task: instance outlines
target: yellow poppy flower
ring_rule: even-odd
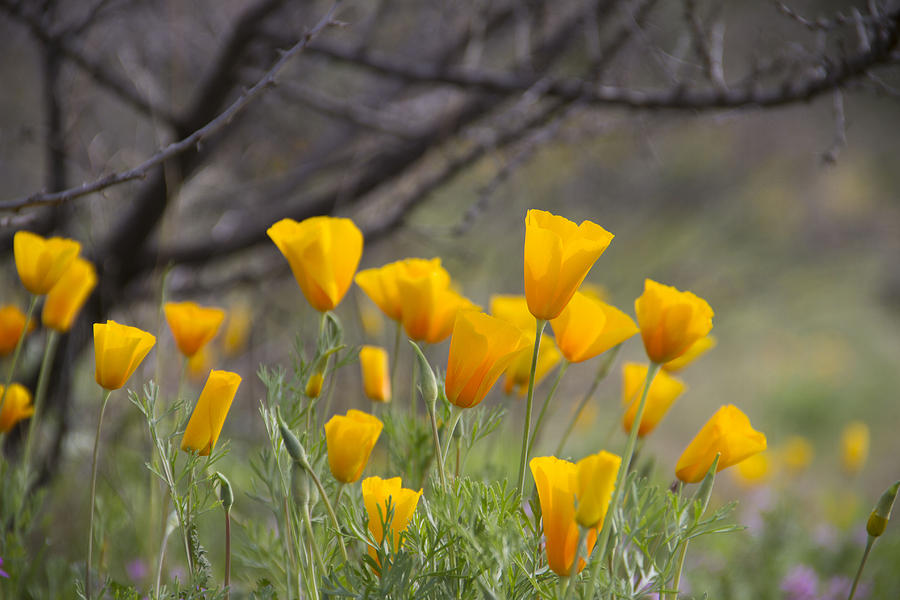
[[[638,436],[642,437],[652,432],[665,415],[673,403],[684,391],[686,387],[684,383],[663,371],[659,371],[654,378],[648,393],[644,411],[638,431]],[[625,433],[630,432],[644,387],[647,374],[648,366],[635,363],[626,363],[623,367],[622,403],[627,409],[623,417],[623,426]]]
[[[17,306],[11,305],[7,305],[0,308],[0,356],[5,356],[12,352],[15,348],[25,328],[26,315]],[[28,323],[27,334],[36,328],[33,320]]]
[[[567,306],[558,317],[550,321],[559,348],[568,361],[575,363],[591,359],[621,343],[634,335],[639,331],[633,320],[627,315],[615,307],[593,298],[581,292],[576,292]]]
[[[185,430],[181,443],[181,450],[197,452],[200,456],[208,456],[215,446],[238,388],[242,380],[241,376],[235,373],[221,370],[212,370],[209,375]]]
[[[13,383],[6,394],[0,414],[0,432],[4,433],[8,432],[21,420],[31,417],[34,413],[34,409],[32,405],[32,395],[25,387],[17,383]],[[3,398],[4,386],[0,385],[0,398]]]
[[[721,454],[717,468],[717,472],[734,465],[766,449],[766,438],[764,434],[753,429],[747,416],[735,406],[727,405],[721,407],[700,430],[682,454],[676,466],[676,477],[687,483],[695,483],[701,481],[711,466],[717,453]]]
[[[527,352],[528,342],[522,330],[501,319],[473,311],[464,311],[457,317],[451,338],[445,384],[446,396],[450,402],[461,408],[469,408],[480,403],[501,374],[523,353]]]
[[[542,210],[529,210],[526,217],[526,231],[524,249],[524,289],[530,311],[537,318],[547,320],[555,318],[561,313],[590,270],[594,263],[605,250],[614,236],[599,225],[585,220],[579,226],[569,220]]]
[[[361,411],[351,409],[345,415],[334,415],[325,425],[327,451],[330,470],[337,480],[344,483],[350,483],[359,479],[382,430],[384,424],[376,417]]]
[[[70,239],[57,237],[48,238],[26,231],[17,231],[14,237],[14,253],[17,270],[24,287],[34,295],[46,295],[62,276],[80,252],[81,246],[79,242]]]
[[[434,278],[434,282],[438,288],[446,288],[450,286],[450,276],[442,266],[439,258],[426,259],[416,258],[409,258],[390,263],[378,268],[367,269],[359,272],[355,278],[356,283],[386,316],[395,321],[401,321],[403,305],[402,295],[398,286],[398,279],[403,278],[418,280]]]
[[[348,290],[362,254],[363,244],[363,234],[350,219],[324,216],[317,216],[298,222],[288,218],[277,222],[268,229],[267,233],[288,261],[300,289],[313,308],[321,312],[332,310],[338,305]]]
[[[687,350],[680,356],[662,365],[662,369],[671,373],[677,372],[683,369],[698,358],[713,348],[717,345],[717,339],[711,334],[701,338],[689,346]]]
[[[363,384],[366,396],[372,400],[379,402],[388,402],[391,398],[391,387],[388,355],[385,349],[380,347],[367,345],[361,348],[359,354]]]
[[[402,487],[402,481],[400,477],[385,479],[375,476],[364,479],[361,484],[361,489],[363,500],[368,516],[368,528],[376,542],[380,544],[384,538],[383,524],[387,517],[389,502],[392,513],[390,528],[394,550],[398,549],[400,545],[400,536],[406,529],[410,520],[416,509],[422,490],[416,491]],[[376,559],[376,554],[373,548],[369,547],[369,555]]]
[[[860,471],[868,458],[870,436],[868,427],[865,423],[858,421],[850,422],[844,429],[841,438],[842,463],[846,472],[854,474]]]
[[[49,292],[45,301],[42,313],[42,324],[63,334],[70,330],[75,318],[97,284],[97,275],[94,267],[88,260],[78,257],[71,264],[64,274]]]
[[[422,341],[433,344],[443,341],[451,334],[457,315],[464,311],[475,310],[479,308],[451,287],[445,271],[441,270],[421,271],[406,270],[398,275],[396,283],[400,295],[401,313],[401,321],[408,337],[415,341]]]
[[[127,381],[155,344],[156,337],[138,328],[124,325],[108,320],[105,324],[95,323],[93,327],[95,350],[95,376],[97,383],[107,390],[120,389]]]
[[[169,302],[164,305],[165,316],[180,352],[185,356],[190,358],[215,337],[225,317],[225,313],[223,309],[212,307],[204,307],[192,302]]]
[[[206,345],[189,358],[187,364],[187,371],[192,380],[201,381],[208,376],[213,365],[213,360],[212,351],[209,345]]]
[[[559,576],[569,576],[577,549],[579,523],[589,529],[586,541],[587,556],[591,553],[608,507],[621,459],[607,452],[601,452],[581,460],[576,464],[554,457],[536,457],[529,463],[536,485],[542,513],[542,524],[549,567]],[[580,557],[578,565],[579,572],[585,567],[585,557]]]
[[[708,334],[712,327],[712,318],[714,314],[708,303],[690,292],[682,292],[673,287],[662,284],[646,279],[644,293],[635,301],[636,314],[646,352],[651,361],[661,364],[671,361],[685,353],[691,345]]]
[[[772,470],[772,464],[768,452],[760,452],[738,463],[735,468],[734,472],[739,482],[746,487],[755,487],[764,484],[770,477]]]
[[[305,386],[305,392],[306,396],[312,399],[318,398],[321,393],[324,381],[324,374],[320,372],[317,372],[310,375]]]

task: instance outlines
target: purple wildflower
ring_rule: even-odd
[[[0,577],[10,578],[8,573],[1,569],[0,570]],[[3,559],[1,557],[0,559],[0,565],[1,567],[3,563]]]
[[[785,600],[816,600],[818,584],[818,578],[814,570],[807,566],[803,565],[797,565],[790,570],[781,581],[780,589],[785,593]]]
[[[147,576],[148,570],[144,561],[139,558],[136,558],[127,564],[125,568],[129,578],[135,582],[140,582]]]

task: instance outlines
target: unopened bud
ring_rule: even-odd
[[[279,429],[286,449],[288,453],[295,462],[305,468],[308,463],[306,452],[299,440],[283,420],[279,418]]]
[[[418,365],[419,379],[418,383],[421,389],[423,399],[428,407],[434,407],[438,394],[438,389],[436,379],[433,371],[422,351],[414,341],[409,341],[415,352]]]
[[[318,398],[323,387],[324,377],[322,372],[315,372],[308,379],[305,390],[305,394],[312,399]]]
[[[717,467],[721,453],[717,453],[709,469],[694,496],[694,501],[699,502],[702,509],[701,514],[705,511],[708,506],[714,484]]]
[[[867,522],[866,530],[869,535],[873,537],[879,537],[884,533],[891,514],[892,508],[900,487],[900,481],[898,481],[884,492],[872,512]]]
[[[215,475],[220,484],[220,497],[223,507],[226,512],[229,512],[234,502],[234,496],[232,487],[229,481],[222,473],[217,471]]]

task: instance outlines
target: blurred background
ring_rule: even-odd
[[[77,238],[99,269],[100,283],[80,323],[59,347],[42,454],[45,483],[58,498],[85,476],[97,394],[93,381],[89,323],[112,318],[158,333],[159,344],[143,375],[175,390],[179,365],[174,343],[158,313],[160,299],[191,300],[249,314],[249,338],[227,353],[219,338],[196,389],[210,365],[239,371],[245,379],[224,431],[238,449],[260,443],[257,405],[265,390],[254,375],[259,363],[290,365],[295,338],[310,344],[318,323],[265,229],[280,218],[332,214],[352,217],[367,236],[361,269],[411,256],[440,257],[465,295],[487,309],[492,293],[521,293],[524,214],[529,207],[600,224],[617,236],[587,278],[628,314],[647,277],[697,293],[713,305],[718,346],[679,375],[689,388],[641,451],[656,458],[660,480],[671,480],[675,458],[720,404],[736,403],[768,437],[772,460],[756,481],[723,476],[722,500],[743,498],[750,507],[777,503],[759,489],[784,491],[801,505],[815,492],[814,517],[840,528],[858,524],[883,488],[899,476],[900,383],[900,7],[894,1],[514,0],[386,0],[294,3],[276,0],[193,2],[132,0],[0,1],[0,238],[5,256],[1,303],[27,306],[12,263],[11,236],[20,229]],[[642,358],[640,342],[633,338],[599,391],[569,450],[576,456],[594,450],[619,417],[621,361]],[[393,343],[393,323],[378,325],[373,305],[355,286],[337,311],[354,342]],[[142,463],[143,430],[132,406],[123,398],[111,411],[107,435],[137,444],[125,463],[108,461],[106,477]],[[594,362],[570,369],[554,400],[549,428],[560,432],[594,375]],[[841,431],[856,420],[870,429],[868,461],[850,472],[842,466]],[[799,476],[781,468],[781,448],[797,434],[811,442],[813,459]],[[335,409],[366,407],[355,368],[338,381]],[[24,363],[35,379],[42,346],[31,337]],[[80,526],[74,518],[56,527],[48,543],[59,543]],[[507,403],[517,419],[524,403],[495,390],[488,403]],[[210,123],[215,127],[183,148],[170,147]],[[427,349],[434,364],[444,366],[447,343]],[[228,119],[215,119],[236,101],[242,108]],[[133,169],[126,182],[100,180]]]

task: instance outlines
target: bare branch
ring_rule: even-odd
[[[835,126],[834,137],[832,145],[827,151],[823,153],[821,158],[824,164],[835,164],[841,151],[846,145],[846,124],[843,99],[843,92],[839,89],[835,89],[833,99],[833,110]]]
[[[331,23],[334,15],[341,2],[337,0],[317,24],[310,30],[290,49],[281,53],[280,57],[259,81],[240,95],[237,99],[216,117],[205,125],[184,138],[165,147],[139,165],[131,169],[108,175],[94,181],[54,193],[40,193],[25,197],[0,203],[0,210],[8,210],[17,211],[27,207],[59,204],[97,192],[115,185],[139,179],[143,179],[152,168],[181,153],[196,146],[202,141],[210,137],[231,123],[235,116],[268,88],[276,85],[278,72],[295,56],[305,49],[314,38]]]
[[[891,53],[897,45],[899,10],[890,16],[884,35],[874,41],[869,51],[853,54],[836,63],[825,60],[803,78],[791,78],[763,88],[752,83],[740,88],[701,90],[693,90],[677,85],[669,89],[644,91],[593,83],[582,79],[542,77],[505,72],[459,68],[437,68],[433,65],[408,61],[373,51],[363,52],[332,44],[317,43],[311,46],[310,50],[325,56],[366,67],[390,76],[412,81],[425,81],[506,94],[528,91],[540,78],[547,81],[545,95],[570,100],[581,100],[592,104],[627,107],[634,109],[659,109],[692,110],[750,107],[770,107],[808,101],[867,73],[869,69],[893,60]]]

